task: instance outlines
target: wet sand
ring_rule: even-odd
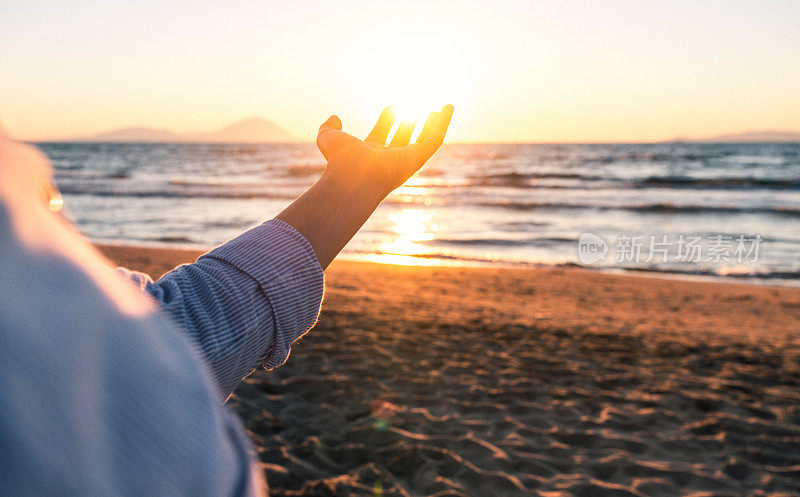
[[[273,495],[496,496],[506,495],[587,496],[629,496],[800,495],[800,289],[600,274],[573,269],[422,268],[338,261],[326,272],[327,290],[320,323],[295,346],[287,365],[270,372],[258,372],[244,381],[231,401],[244,420],[260,454]],[[176,264],[193,261],[200,252],[123,247],[101,247],[114,262],[158,276]]]

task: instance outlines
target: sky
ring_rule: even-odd
[[[0,122],[16,138],[35,141],[86,135],[119,127],[142,126],[187,131],[212,130],[256,114],[272,120],[303,140],[312,140],[320,123],[334,112],[342,118],[345,130],[363,137],[384,105],[395,104],[402,115],[423,119],[426,112],[451,102],[457,107],[448,139],[454,142],[635,142],[700,137],[733,132],[770,129],[800,131],[800,2],[792,0],[596,1],[354,1],[215,2],[202,0],[163,2],[85,2],[0,0]]]

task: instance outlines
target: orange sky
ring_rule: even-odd
[[[54,1],[13,2],[0,18],[0,118],[13,135],[23,139],[40,140],[88,134],[125,126],[149,126],[184,131],[214,129],[251,115],[268,117],[302,139],[312,139],[318,126],[330,113],[339,113],[347,130],[364,135],[382,106],[393,102],[414,115],[449,102],[457,106],[449,141],[646,141],[763,129],[800,130],[800,2],[765,1],[579,2],[490,1],[368,2],[344,0],[335,3],[303,1],[231,6],[220,2],[118,3],[65,7]]]

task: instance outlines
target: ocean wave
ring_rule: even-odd
[[[640,181],[632,182],[631,187],[642,187],[665,186],[673,188],[721,189],[743,189],[762,188],[786,190],[800,190],[800,178],[773,178],[739,177],[695,178],[683,176],[652,176]]]
[[[619,209],[641,212],[664,213],[683,213],[690,214],[695,213],[699,214],[706,213],[729,214],[769,214],[780,215],[790,217],[800,217],[800,208],[777,206],[779,207],[745,207],[723,206],[693,205],[677,205],[666,203],[637,205],[622,207]],[[616,210],[616,207],[600,207],[601,210]]]
[[[472,238],[435,238],[429,241],[419,242],[420,244],[433,245],[440,244],[445,245],[468,246],[497,246],[501,247],[522,246],[548,246],[569,243],[576,243],[576,238],[554,237],[536,237],[521,239],[498,238],[484,237],[474,237]]]
[[[140,238],[145,241],[160,242],[170,244],[190,244],[199,243],[198,241],[186,236],[164,236],[160,237],[148,237]]]
[[[193,185],[187,184],[169,185],[161,184],[154,186],[128,184],[124,185],[90,184],[59,184],[59,189],[63,194],[122,197],[151,198],[203,198],[226,199],[274,199],[291,200],[297,197],[297,193],[276,191],[275,187],[235,185]]]
[[[284,172],[286,176],[296,177],[319,176],[323,171],[325,167],[325,164],[291,164],[286,167]]]
[[[704,213],[735,214],[772,214],[793,217],[800,217],[800,208],[786,206],[764,207],[742,207],[718,205],[681,205],[666,203],[638,204],[630,205],[601,205],[589,203],[527,202],[496,201],[492,202],[480,202],[478,206],[527,211],[542,210],[573,209],[589,209],[601,211],[629,211],[649,213],[699,214]]]
[[[530,173],[505,172],[501,173],[491,174],[470,177],[470,184],[477,186],[500,186],[525,187],[536,186],[536,181],[541,180],[556,180],[560,179],[565,180],[596,181],[606,179],[599,176],[576,173]]]
[[[622,162],[665,162],[675,160],[675,155],[669,153],[653,152],[623,152],[623,153],[582,157],[581,159],[586,163],[607,164]]]
[[[58,168],[54,171],[54,178],[56,181],[83,180],[100,180],[104,179],[113,180],[118,180],[130,178],[130,172],[128,169],[106,170],[100,170],[69,168],[62,169]]]
[[[642,273],[661,274],[683,276],[703,276],[718,277],[727,279],[730,278],[746,280],[800,280],[800,271],[775,271],[762,268],[755,270],[737,272],[725,267],[719,268],[700,268],[696,269],[682,268],[646,267],[624,266],[612,267],[607,269],[636,273]],[[588,269],[598,269],[593,267],[576,264],[576,266]]]
[[[800,190],[800,177],[784,178],[732,177],[699,178],[687,176],[651,176],[643,178],[635,178],[611,175],[599,175],[592,173],[533,173],[504,172],[493,174],[469,176],[469,184],[473,186],[498,186],[522,188],[575,189],[593,189],[599,186],[614,186],[635,189],[650,188],[732,190],[761,189],[784,190]],[[566,180],[560,184],[558,180]]]

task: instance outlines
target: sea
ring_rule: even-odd
[[[580,266],[611,272],[634,272],[800,286],[800,143],[677,143],[651,144],[446,144],[415,177],[391,194],[343,251],[344,258],[413,265]],[[313,144],[236,144],[38,143],[38,147],[50,158],[69,215],[89,239],[102,243],[203,248],[215,246],[277,214],[320,176],[325,162]],[[319,206],[321,217],[336,206]]]

